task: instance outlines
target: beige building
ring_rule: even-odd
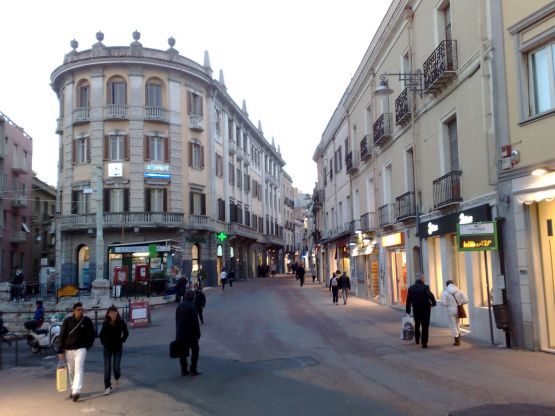
[[[283,172],[282,188],[283,202],[284,234],[285,251],[283,269],[286,273],[290,271],[290,266],[295,262],[294,237],[294,191],[292,179],[284,170]]]
[[[491,74],[491,13],[489,2],[483,0],[451,1],[424,0],[420,1],[394,0],[390,7],[329,123],[314,156],[319,169],[318,201],[321,205],[322,227],[321,255],[322,271],[327,277],[332,264],[343,270],[350,270],[357,295],[403,310],[408,288],[414,281],[415,272],[422,270],[426,275],[432,291],[439,299],[448,280],[453,280],[469,297],[469,318],[463,321],[464,330],[475,339],[503,341],[503,333],[490,324],[487,294],[492,293],[494,302],[501,302],[500,265],[498,251],[459,252],[456,236],[457,225],[472,222],[491,221],[498,216],[496,185],[495,138],[493,120],[493,90]],[[439,307],[432,310],[432,322],[446,324],[446,312]]]
[[[513,323],[513,337],[517,346],[555,352],[555,242],[553,224],[555,216],[555,142],[553,133],[555,125],[555,3],[547,0],[531,0],[524,2],[516,0],[493,1],[497,16],[494,26],[496,30],[495,57],[498,64],[494,76],[497,82],[496,101],[496,127],[499,139],[499,197],[500,215],[504,218],[503,241],[505,262],[504,269]]]
[[[169,50],[158,50],[142,47],[139,32],[133,33],[133,43],[124,47],[108,47],[102,43],[104,36],[100,31],[91,50],[77,51],[78,43],[72,40],[72,49],[51,76],[52,86],[60,102],[60,114],[57,131],[60,142],[57,266],[63,284],[72,284],[87,288],[95,278],[113,281],[116,267],[126,268],[129,282],[148,275],[164,279],[180,273],[190,276],[205,275],[207,284],[216,284],[222,267],[235,271],[237,279],[255,276],[258,265],[282,264],[283,249],[282,170],[285,163],[274,143],[266,141],[260,123],[256,127],[249,119],[245,102],[240,106],[228,95],[221,70],[218,80],[214,80],[207,52],[202,65],[179,54],[173,38],[168,39]]]

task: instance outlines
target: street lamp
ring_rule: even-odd
[[[380,75],[380,81],[378,86],[374,92],[375,95],[380,96],[387,96],[391,95],[394,91],[389,87],[388,82],[388,78],[391,76],[398,76],[399,81],[403,83],[407,87],[409,91],[416,92],[422,99],[423,89],[423,74],[419,69],[413,72],[387,73]]]

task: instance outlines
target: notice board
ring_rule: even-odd
[[[134,328],[137,327],[145,327],[149,325],[151,321],[149,303],[145,301],[146,302],[130,302],[130,326]]]

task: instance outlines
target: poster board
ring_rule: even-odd
[[[134,328],[139,327],[144,327],[149,326],[151,320],[149,303],[145,301],[143,302],[130,302],[130,327]]]

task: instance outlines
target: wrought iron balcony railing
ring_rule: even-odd
[[[436,94],[450,82],[456,75],[456,71],[458,68],[457,41],[453,40],[443,40],[423,64],[424,82],[424,91],[428,94]]]
[[[354,234],[358,231],[362,231],[361,227],[361,223],[360,219],[355,219],[349,223],[349,231],[351,235],[356,235]]]
[[[410,102],[409,91],[406,87],[401,93],[395,100],[395,114],[396,124],[404,126],[410,122],[411,115]]]
[[[362,215],[360,221],[361,231],[365,232],[370,231],[375,231],[376,229],[376,213],[374,212],[369,212]]]
[[[74,110],[73,115],[73,123],[76,124],[81,124],[90,122],[90,108],[88,107],[79,107]]]
[[[461,185],[460,180],[462,172],[460,171],[452,171],[447,174],[433,181],[433,192],[434,208],[440,209],[453,204],[456,204],[462,201]]]
[[[411,219],[416,218],[416,200],[414,192],[408,192],[396,198],[395,205],[395,221],[405,221]]]
[[[145,109],[145,120],[154,121],[164,122],[168,122],[168,112],[165,108],[158,106],[146,106]]]
[[[393,203],[389,203],[379,207],[378,210],[379,223],[379,227],[384,227],[389,226],[394,224],[394,220],[393,216],[394,212],[394,205]]]
[[[374,146],[383,146],[391,137],[392,132],[391,125],[391,113],[383,113],[376,121],[373,126]]]
[[[358,159],[353,156],[355,156],[353,152],[353,151],[350,152],[345,155],[346,169],[348,174],[356,172],[358,169]]]
[[[123,105],[118,105],[113,104],[105,106],[104,111],[104,115],[105,119],[127,119],[127,106]]]
[[[365,161],[371,158],[371,152],[369,140],[369,135],[365,135],[363,139],[361,140],[360,145],[360,160]]]

